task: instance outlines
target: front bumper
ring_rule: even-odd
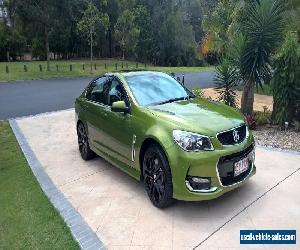
[[[256,173],[256,168],[253,160],[250,164],[249,170],[237,177],[231,177],[229,167],[233,168],[233,162],[234,162],[248,155],[249,153],[254,151],[254,142],[253,137],[249,137],[241,144],[227,147],[221,146],[217,147],[214,151],[192,152],[186,152],[184,151],[176,145],[174,145],[167,150],[168,157],[173,179],[173,198],[180,200],[193,201],[207,200],[216,198],[227,192],[232,190],[242,185],[247,180]],[[206,190],[194,190],[187,180],[187,176],[203,177],[211,179],[211,187]]]

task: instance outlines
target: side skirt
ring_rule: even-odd
[[[90,146],[91,148],[96,154],[104,159],[113,165],[129,175],[136,179],[136,180],[140,181],[141,174],[140,171],[132,167],[131,167],[124,163],[120,161],[101,151],[97,148],[91,145]]]

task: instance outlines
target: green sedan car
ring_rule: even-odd
[[[143,181],[148,195],[154,206],[161,208],[168,206],[175,199],[189,201],[195,201],[212,199],[240,186],[256,172],[254,161],[255,155],[254,151],[255,147],[253,136],[246,125],[244,117],[238,110],[215,101],[196,97],[187,88],[170,76],[164,73],[147,71],[131,72],[109,73],[93,80],[76,100],[75,107],[79,150],[83,160],[88,160],[98,155],[135,178]]]

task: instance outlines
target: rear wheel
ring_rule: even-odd
[[[95,157],[95,153],[91,150],[89,146],[88,139],[85,127],[84,127],[83,123],[80,122],[77,127],[78,144],[80,153],[82,158],[82,159],[86,160],[86,161],[91,159]]]
[[[143,162],[143,177],[145,188],[150,199],[154,206],[160,208],[164,208],[171,204],[173,191],[172,188],[172,177],[168,162],[166,157],[164,153],[161,148],[157,145],[151,145],[146,151],[144,155]]]

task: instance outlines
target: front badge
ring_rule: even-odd
[[[238,131],[234,129],[233,132],[233,138],[235,142],[238,142],[240,138],[239,133]]]

